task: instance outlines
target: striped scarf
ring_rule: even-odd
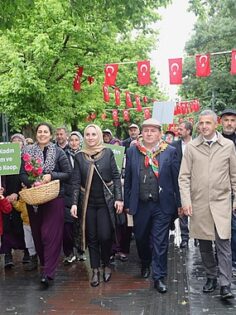
[[[146,148],[142,142],[143,141],[139,141],[136,145],[140,153],[144,155],[144,163],[145,167],[147,167],[151,166],[152,170],[157,178],[159,177],[159,164],[157,159],[156,158],[157,156],[167,148],[168,144],[164,141],[162,141],[150,151]]]

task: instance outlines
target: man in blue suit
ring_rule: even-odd
[[[141,273],[142,277],[147,278],[150,273],[150,264],[152,264],[152,272],[154,283],[154,287],[161,293],[165,293],[167,289],[165,282],[165,278],[167,275],[167,258],[169,238],[169,230],[172,219],[180,206],[180,197],[178,187],[178,162],[176,153],[176,149],[170,146],[161,139],[161,124],[156,120],[151,118],[144,121],[142,125],[142,140],[127,150],[124,189],[124,203],[126,211],[133,215],[134,223],[134,233],[139,257],[141,261]]]

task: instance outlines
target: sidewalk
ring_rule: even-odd
[[[212,294],[206,295],[202,293],[202,287],[205,281],[202,268],[200,264],[199,249],[194,247],[191,239],[189,250],[180,250],[176,243],[179,243],[179,237],[170,236],[169,260],[168,292],[162,296],[155,290],[151,279],[145,280],[140,277],[140,270],[134,240],[131,245],[131,252],[128,262],[115,261],[112,276],[110,283],[102,283],[94,289],[89,285],[90,275],[89,262],[77,262],[67,268],[60,263],[54,284],[47,291],[41,291],[39,284],[39,271],[24,272],[21,263],[22,254],[18,251],[14,252],[15,268],[5,271],[3,267],[3,257],[1,257],[0,270],[0,315],[46,315],[50,314],[63,315],[154,315],[198,315],[203,314],[211,315],[236,314],[236,299],[224,304],[220,299],[218,290]],[[236,296],[236,278],[233,285],[233,291]]]

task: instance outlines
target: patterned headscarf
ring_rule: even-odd
[[[35,144],[28,146],[26,146],[24,152],[22,153],[28,153],[31,157],[35,159],[38,158],[42,161],[43,172],[45,173],[49,173],[53,171],[55,167],[56,161],[56,145],[50,142],[48,146],[43,149],[46,150],[46,157],[44,160],[44,154],[42,150],[36,142]]]
[[[69,141],[70,139],[70,138],[72,135],[76,135],[79,139],[80,141],[79,145],[79,148],[76,152],[82,149],[83,144],[84,140],[82,134],[80,132],[76,131],[72,131],[69,136]]]
[[[102,131],[100,127],[94,124],[87,125],[84,131],[84,147],[81,151],[88,155],[95,155],[100,152],[104,149],[103,136],[103,135]],[[98,140],[95,146],[91,147],[87,142],[85,137],[87,130],[91,127],[95,129],[98,136]]]

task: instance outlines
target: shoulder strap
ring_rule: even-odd
[[[97,168],[95,162],[94,164],[94,168],[102,182],[105,187],[111,196],[113,196],[113,194],[103,179],[100,173]]]

